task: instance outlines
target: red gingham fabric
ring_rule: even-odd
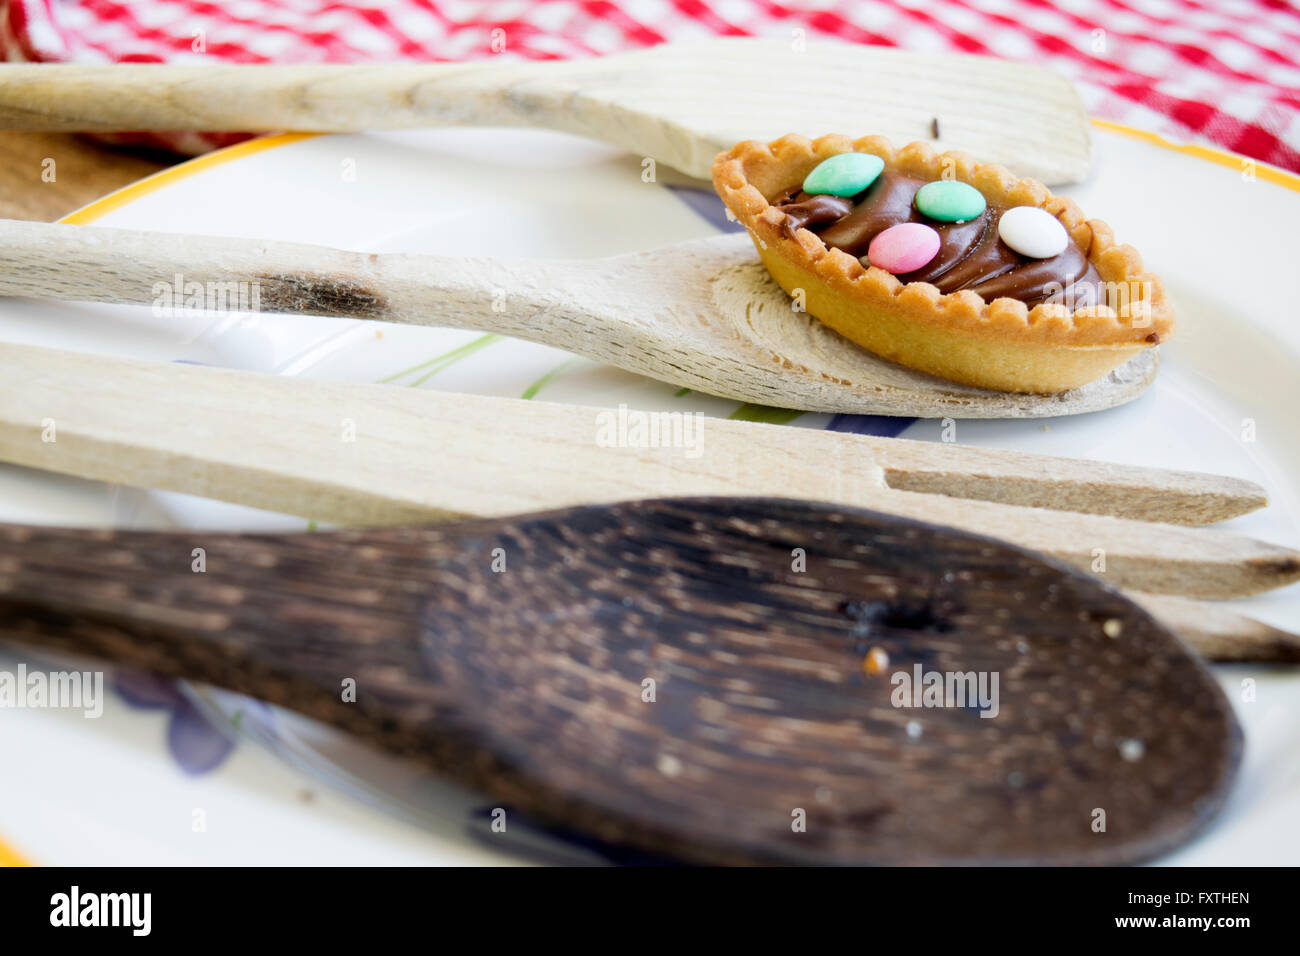
[[[798,29],[810,40],[823,37],[923,51],[961,51],[1036,62],[1053,67],[1073,80],[1093,114],[1191,141],[1206,141],[1300,173],[1300,14],[1289,0],[856,0],[815,6],[754,0],[494,0],[375,0],[345,3],[326,0],[0,0],[0,48],[10,61],[133,61],[336,62],[408,60],[471,60],[495,55],[544,59],[591,56],[674,40],[723,34],[789,37]],[[242,137],[230,134],[145,134],[131,138],[194,154]]]

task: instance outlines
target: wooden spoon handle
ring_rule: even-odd
[[[0,128],[80,132],[150,129],[250,131],[291,130],[354,132],[369,129],[398,129],[453,125],[548,125],[548,117],[558,118],[563,86],[554,82],[575,68],[560,62],[532,62],[500,59],[461,64],[323,65],[194,65],[128,64],[98,65],[5,65],[0,76]],[[519,95],[504,95],[513,86]]]
[[[872,440],[839,433],[721,421],[678,412],[656,448],[634,438],[635,422],[628,412],[173,365],[8,345],[0,346],[0,459],[82,477],[187,493],[343,524],[403,524],[462,516],[502,516],[559,507],[661,496],[711,495],[796,497],[854,505],[1002,538],[1094,571],[1115,584],[1148,591],[1217,598],[1256,593],[1300,579],[1300,556],[1287,548],[1211,530],[1029,508],[887,488]]]
[[[474,329],[545,340],[544,324],[534,320],[543,305],[516,291],[541,287],[541,267],[527,260],[502,263],[484,259],[395,254],[365,254],[299,243],[6,220],[0,220],[0,295],[146,305],[167,316],[197,311],[291,314],[357,318]],[[545,274],[549,289],[565,286],[566,270],[551,264]],[[509,274],[510,309],[501,309],[498,290]]]
[[[484,331],[551,346],[661,380],[743,400],[771,393],[771,383],[754,379],[750,365],[707,353],[711,340],[692,337],[692,321],[681,321],[663,302],[662,291],[702,270],[722,266],[711,258],[717,239],[681,244],[641,254],[630,268],[622,257],[590,260],[492,259],[392,253],[369,254],[280,241],[0,220],[0,295],[151,306],[155,314],[182,322],[204,312],[213,317],[247,312],[251,323],[261,313],[351,318]],[[732,257],[749,244],[739,245],[722,237]],[[764,363],[756,367],[771,376],[770,361],[756,348]]]
[[[422,658],[418,622],[422,595],[385,574],[383,562],[352,559],[380,552],[385,560],[417,562],[431,592],[446,585],[436,562],[440,554],[452,565],[459,551],[455,543],[440,545],[441,534],[389,535],[382,540],[343,546],[335,535],[259,535],[98,531],[0,525],[0,641],[92,658],[173,677],[204,681],[293,709],[404,754],[418,750],[410,715],[412,697],[433,712],[456,694]],[[347,679],[364,690],[350,698],[344,694]]]

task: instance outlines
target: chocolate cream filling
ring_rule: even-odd
[[[945,294],[969,288],[988,301],[1001,297],[1015,298],[1031,306],[1042,303],[1064,303],[1075,310],[1097,304],[1102,279],[1081,248],[1071,239],[1063,253],[1048,259],[1033,259],[1015,252],[1002,241],[998,233],[998,220],[1006,208],[989,205],[980,217],[960,223],[946,223],[928,219],[915,209],[914,196],[926,181],[886,169],[861,195],[845,198],[792,190],[773,204],[786,214],[785,227],[791,236],[799,228],[807,228],[818,235],[828,247],[838,248],[869,266],[866,257],[871,240],[889,226],[908,221],[925,223],[940,233],[941,245],[936,257],[919,270],[896,276],[902,282],[928,282]]]

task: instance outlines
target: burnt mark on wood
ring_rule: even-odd
[[[1282,579],[1294,578],[1300,568],[1300,563],[1295,558],[1288,556],[1275,557],[1259,563],[1265,571]]]
[[[286,275],[257,275],[260,312],[284,313],[346,318],[380,319],[387,316],[389,309],[387,299],[377,290],[357,281],[336,275],[299,273]]]
[[[932,601],[927,600],[919,602],[896,601],[848,602],[843,607],[844,612],[857,622],[857,626],[866,629],[910,630],[943,633],[951,631],[952,627],[936,609]]]

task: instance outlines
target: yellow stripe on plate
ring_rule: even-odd
[[[1197,158],[1242,172],[1252,167],[1256,178],[1276,184],[1300,193],[1300,175],[1279,168],[1245,156],[1215,147],[1192,144],[1179,144],[1171,142],[1158,134],[1095,117],[1091,120],[1096,127],[1172,151]]]
[[[9,846],[2,840],[0,840],[0,867],[23,867],[32,865],[15,850]]]
[[[252,139],[208,153],[166,169],[117,190],[58,220],[62,224],[88,224],[111,212],[147,195],[208,169],[251,155],[322,135],[318,133],[286,133]]]

